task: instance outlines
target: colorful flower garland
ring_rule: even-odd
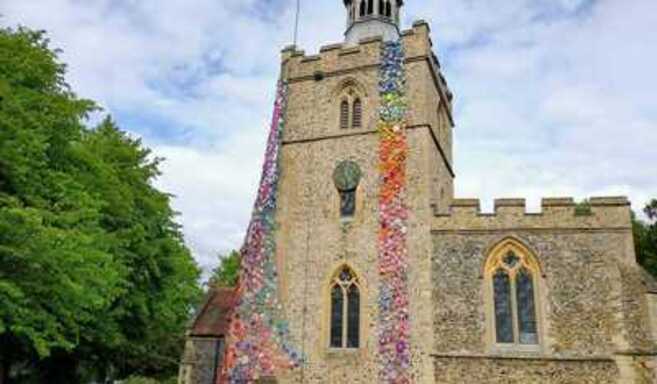
[[[406,240],[408,212],[405,204],[406,180],[406,160],[408,148],[405,131],[405,123],[407,107],[405,95],[404,51],[401,41],[384,43],[381,57],[379,87],[381,102],[378,127],[380,137],[379,144],[379,168],[380,174],[379,217],[380,224],[379,237],[379,272],[380,276],[378,329],[380,369],[378,383],[403,384],[412,383],[410,372],[411,363],[408,277],[408,254]]]
[[[287,84],[281,81],[278,85],[270,132],[266,150],[260,185],[244,245],[241,251],[241,269],[237,290],[238,302],[232,315],[222,369],[217,384],[243,384],[255,382],[258,378],[274,376],[277,371],[298,366],[303,358],[289,345],[289,325],[284,318],[278,298],[278,277],[275,260],[276,245],[275,236],[276,227],[275,218],[280,167],[280,151],[282,131],[285,123],[284,119],[287,103]]]

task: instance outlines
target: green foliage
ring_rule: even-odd
[[[644,210],[651,222],[645,222],[638,219],[632,214],[634,240],[636,249],[637,261],[649,272],[657,278],[657,221],[657,200],[652,200]]]
[[[657,199],[653,199],[648,203],[644,209],[645,214],[647,215],[650,220],[657,220]]]
[[[578,216],[588,216],[592,214],[592,211],[590,201],[587,199],[584,200],[580,202],[578,202],[575,206],[575,215]]]
[[[240,256],[239,252],[233,250],[227,255],[219,255],[220,263],[214,270],[209,282],[210,285],[232,287],[236,285],[239,277],[240,261]]]
[[[175,371],[187,319],[199,295],[198,269],[185,245],[170,204],[170,196],[153,188],[159,162],[141,143],[121,131],[109,117],[94,129],[86,128],[84,121],[96,108],[94,102],[76,97],[64,80],[65,66],[57,61],[57,52],[49,49],[44,33],[21,28],[0,30],[0,342],[0,362],[11,360],[40,374],[57,367],[48,361],[65,361],[71,364],[73,372],[85,372],[103,378],[109,375],[121,377],[133,372],[152,374]]]

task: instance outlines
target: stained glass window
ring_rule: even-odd
[[[331,347],[340,348],[342,347],[343,329],[344,296],[342,289],[339,285],[335,285],[332,290],[331,295],[331,312],[330,343]]]
[[[353,273],[350,269],[345,267],[341,269],[334,279],[331,294],[330,347],[335,348],[359,348],[360,344],[360,290],[358,285],[358,281]]]
[[[360,295],[358,287],[352,284],[349,288],[348,297],[348,316],[347,339],[347,348],[359,348],[359,334],[360,312]]]
[[[495,274],[493,279],[495,311],[496,331],[497,343],[513,343],[514,339],[513,334],[513,320],[511,302],[511,288],[509,274],[504,270],[500,269]]]
[[[518,246],[506,245],[489,260],[486,267],[490,277],[490,283],[493,289],[494,325],[495,340],[497,344],[521,345],[526,346],[537,345],[540,343],[537,318],[536,288],[539,265],[526,252],[522,252]]]
[[[517,309],[519,333],[519,340],[520,344],[530,345],[538,343],[538,339],[537,330],[535,310],[533,281],[531,272],[522,267],[516,278]]]

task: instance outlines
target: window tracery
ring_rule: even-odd
[[[330,348],[357,349],[360,345],[360,297],[361,291],[358,279],[353,271],[348,266],[343,266],[332,280],[331,284],[330,335]]]
[[[491,288],[492,321],[494,341],[495,345],[508,346],[539,346],[539,334],[537,304],[538,298],[537,291],[540,273],[539,266],[533,257],[521,247],[515,245],[510,241],[489,258],[486,269],[488,283]]]

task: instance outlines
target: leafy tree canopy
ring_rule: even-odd
[[[77,97],[65,81],[65,66],[57,60],[57,51],[51,49],[44,32],[20,29],[0,29],[0,383],[7,379],[9,367],[25,376],[13,378],[18,382],[48,378],[48,382],[78,383],[85,374],[99,378],[124,377],[134,372],[156,374],[175,371],[186,321],[199,293],[198,269],[185,245],[170,204],[170,196],[152,187],[160,163],[141,142],[126,134],[108,117],[97,127],[90,129],[84,124],[89,114],[97,110],[94,102]]]
[[[657,199],[654,199],[643,209],[650,221],[645,222],[638,219],[633,214],[633,231],[637,257],[637,261],[649,272],[657,278]]]
[[[213,271],[212,275],[209,281],[209,285],[232,287],[236,285],[239,277],[240,261],[240,253],[234,250],[227,255],[219,255],[220,263]]]

